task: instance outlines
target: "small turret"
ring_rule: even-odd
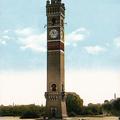
[[[61,3],[61,0],[51,0],[51,4]]]
[[[49,2],[51,1],[47,0],[46,4],[47,2],[47,5],[51,3]]]

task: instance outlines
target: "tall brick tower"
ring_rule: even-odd
[[[65,97],[65,93],[64,74],[64,25],[65,11],[65,7],[61,0],[50,0],[52,1],[47,0],[46,5],[47,23],[47,92],[45,93],[46,101],[46,113],[49,119],[54,118],[61,118],[67,117],[66,104]]]

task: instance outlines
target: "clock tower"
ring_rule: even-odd
[[[65,98],[66,98],[65,92],[64,75],[64,24],[65,12],[65,8],[64,3],[61,2],[61,0],[50,0],[52,1],[47,0],[46,5],[47,24],[47,92],[45,93],[46,101],[46,114],[49,119],[54,118],[58,118],[62,119],[67,116],[66,106],[66,102]]]

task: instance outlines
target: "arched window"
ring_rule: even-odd
[[[52,25],[55,25],[56,23],[56,18],[52,18]]]
[[[62,93],[64,90],[64,85],[62,83]]]
[[[61,20],[61,26],[64,26],[64,22],[65,21]]]
[[[56,89],[56,84],[52,84],[51,87],[53,92],[54,91],[55,93]]]
[[[55,118],[56,117],[57,109],[56,107],[52,107],[51,110],[52,119],[53,118]]]

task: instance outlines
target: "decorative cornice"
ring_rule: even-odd
[[[62,42],[64,45],[64,41],[62,40],[47,40],[47,42]]]
[[[62,50],[47,50],[47,52],[60,52],[64,54],[64,51]]]

